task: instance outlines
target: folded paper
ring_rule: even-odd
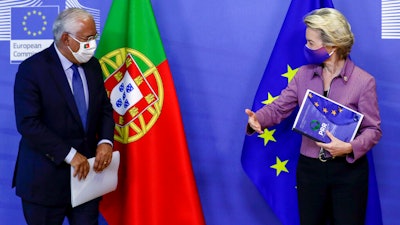
[[[120,155],[118,151],[114,151],[110,165],[100,173],[96,173],[93,169],[94,162],[95,158],[88,159],[90,166],[90,171],[85,179],[79,180],[78,177],[73,177],[74,169],[71,165],[71,203],[73,208],[79,205],[101,196],[105,194],[115,190],[117,186],[118,180],[118,169],[120,161]]]

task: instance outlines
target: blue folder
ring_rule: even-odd
[[[297,132],[310,138],[316,141],[327,143],[331,142],[330,138],[326,135],[326,131],[328,130],[337,138],[343,141],[348,142],[354,139],[363,118],[363,114],[360,113],[341,104],[336,102],[313,91],[308,89],[306,93],[297,115],[292,129]]]

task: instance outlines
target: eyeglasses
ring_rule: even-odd
[[[68,34],[72,36],[72,37],[76,39],[83,40],[86,42],[93,41],[91,40],[96,40],[98,37],[99,36],[97,32],[95,35],[90,36],[83,38],[85,37],[80,37],[68,32],[67,32]]]

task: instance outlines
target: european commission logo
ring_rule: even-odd
[[[59,6],[43,6],[41,7],[11,7],[11,22],[12,24],[11,29],[10,52],[10,59],[11,63],[18,63],[32,55],[48,47],[53,42],[52,25],[59,12]]]

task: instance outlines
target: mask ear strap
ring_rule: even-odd
[[[330,52],[332,53],[329,53],[329,57],[330,56],[335,52],[335,49]]]
[[[328,55],[330,56],[335,52],[337,48],[333,47],[332,50]]]

